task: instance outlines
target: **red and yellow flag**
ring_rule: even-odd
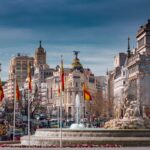
[[[2,101],[4,97],[4,93],[1,80],[0,78],[0,101]]]
[[[84,100],[90,101],[91,99],[92,101],[92,97],[85,84],[83,84],[83,90]]]
[[[61,90],[64,91],[64,74],[63,61],[62,56],[61,58]]]
[[[30,91],[31,93],[32,89],[32,83],[31,72],[31,68],[29,64],[28,67],[28,88]]]
[[[19,101],[20,97],[20,93],[18,83],[16,79],[16,100]]]

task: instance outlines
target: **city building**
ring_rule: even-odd
[[[28,69],[28,67],[29,63],[32,67],[34,63],[34,59],[33,57],[29,57],[29,56],[18,53],[17,55],[13,57],[10,61],[9,68],[9,73],[7,82],[5,86],[5,98],[10,100],[14,100],[14,95],[15,89],[14,91],[15,83],[15,79],[16,79],[20,88],[23,87],[25,81],[27,77]]]
[[[120,53],[115,57],[114,64],[114,70],[109,73],[107,79],[107,89],[108,99],[113,98],[113,103],[112,107],[115,111],[114,112],[114,117],[117,118],[122,118],[125,112],[123,106],[125,102],[126,99],[132,100],[136,100],[139,107],[140,114],[144,117],[149,117],[150,119],[150,94],[149,90],[150,82],[150,33],[150,20],[148,20],[148,24],[147,22],[144,26],[141,26],[137,33],[136,40],[137,38],[137,48],[133,49],[131,52],[130,47],[129,38],[128,41],[128,49],[126,54],[124,53]]]
[[[51,76],[53,75],[53,73],[54,69],[50,68],[46,61],[46,51],[42,46],[41,40],[39,43],[39,47],[35,50],[34,63],[34,69],[33,84],[35,84],[34,87],[37,87],[38,93],[38,99],[40,99],[41,103],[46,105],[47,103],[47,90],[46,79]]]
[[[46,50],[42,47],[42,43],[40,40],[39,45],[39,47],[35,50],[34,61],[34,65],[32,77],[32,88],[33,86],[32,94],[35,94],[36,91],[36,97],[37,101],[39,100],[42,105],[46,105],[47,103],[47,89],[46,78],[47,78],[53,75],[53,73],[54,69],[50,68],[46,61]],[[24,84],[24,91],[25,89],[27,94],[28,86],[28,82],[26,79],[26,82]]]
[[[34,61],[35,66],[38,67],[36,66],[46,65],[46,52],[44,48],[42,46],[42,41],[39,42],[39,47],[35,50]]]
[[[47,78],[48,98],[48,104],[49,112],[51,112],[52,116],[52,117],[56,117],[58,115],[60,104],[61,99],[62,101],[63,113],[63,117],[70,120],[75,120],[76,116],[76,96],[78,95],[80,99],[80,117],[82,118],[86,118],[90,116],[96,116],[101,115],[101,110],[97,107],[102,106],[99,102],[96,101],[102,101],[103,94],[103,90],[102,88],[105,81],[105,77],[104,76],[96,77],[94,75],[91,71],[90,69],[84,69],[78,57],[78,51],[74,51],[75,55],[75,58],[73,59],[72,68],[64,68],[65,88],[65,89],[62,96],[61,97],[60,88],[61,83],[60,80],[60,70],[59,66],[57,70],[53,72],[53,76],[48,78]],[[83,84],[85,83],[92,96],[92,100],[90,101],[86,101],[84,100],[83,91]],[[96,109],[93,108],[95,107]]]
[[[108,105],[108,106],[105,110],[107,114],[107,117],[114,117],[114,106],[113,108],[114,104],[114,70],[110,70],[112,71],[107,71],[106,78],[105,93],[107,94],[105,96],[106,102]]]
[[[150,82],[150,20],[148,20],[148,24],[147,22],[144,26],[141,26],[137,33],[137,49],[136,49],[134,54],[133,54],[127,59],[127,63],[126,66],[128,70],[129,89],[130,94],[135,100],[136,98],[138,102],[140,107],[140,111],[143,117],[149,117],[150,119],[150,94],[149,90]]]

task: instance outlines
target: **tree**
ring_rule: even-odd
[[[92,116],[93,117],[97,118],[98,117],[104,117],[105,116],[106,108],[105,102],[103,96],[102,91],[97,91],[93,97],[93,99],[92,100],[87,102],[87,106],[88,114]]]

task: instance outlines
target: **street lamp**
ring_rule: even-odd
[[[0,64],[0,73],[1,71],[1,62]]]
[[[39,122],[40,116],[38,114],[36,117],[37,121],[37,125],[38,123],[37,128],[39,128]]]

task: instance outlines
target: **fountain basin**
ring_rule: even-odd
[[[97,145],[104,144],[116,144],[126,146],[150,146],[150,130],[148,129],[138,129],[116,130],[117,129],[113,130],[96,128],[90,129],[92,128],[87,128],[83,129],[62,129],[62,143],[63,145],[80,144],[99,144]],[[42,146],[59,145],[60,141],[60,130],[58,129],[38,129],[35,133],[35,135],[30,136],[30,138],[28,136],[25,136],[21,137],[21,145],[25,145],[28,146],[29,144],[33,146]],[[29,140],[29,138],[30,139],[30,143]]]
[[[70,128],[71,129],[81,129],[85,128],[84,124],[79,124],[75,123],[71,125]]]

